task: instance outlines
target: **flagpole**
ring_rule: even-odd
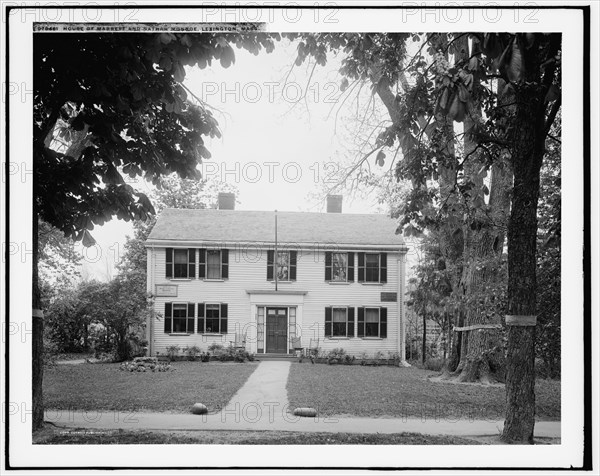
[[[277,225],[277,210],[275,210],[275,241],[274,262],[274,271],[275,287],[275,291],[279,290],[278,289],[278,246]]]

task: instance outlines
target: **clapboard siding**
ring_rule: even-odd
[[[152,339],[152,353],[165,353],[166,347],[173,345],[183,347],[195,345],[204,350],[214,342],[227,345],[234,340],[236,329],[246,331],[250,338],[254,328],[253,300],[247,291],[274,291],[275,284],[267,280],[267,250],[247,252],[239,249],[229,249],[229,279],[221,281],[210,281],[198,279],[181,280],[165,278],[165,248],[151,247],[148,254],[148,290],[153,293],[157,284],[178,284],[178,297],[155,297]],[[347,284],[330,284],[325,281],[325,252],[312,250],[298,250],[296,282],[279,282],[279,291],[302,291],[307,293],[303,296],[294,296],[293,299],[303,299],[298,318],[303,345],[308,345],[311,338],[318,338],[320,346],[324,351],[343,346],[350,355],[365,352],[372,354],[377,351],[395,352],[399,350],[399,334],[402,328],[398,313],[398,302],[380,302],[381,292],[395,292],[402,296],[404,292],[404,286],[399,290],[398,275],[398,263],[401,253],[387,252],[387,284],[362,284],[357,282],[357,261],[355,255],[355,282]],[[228,334],[223,336],[198,334],[186,335],[170,335],[164,333],[164,302],[198,303],[203,302],[228,303]],[[387,339],[350,338],[346,339],[324,339],[325,306],[372,307],[387,307]],[[254,304],[262,302],[263,295],[254,295]],[[198,253],[196,253],[196,275],[198,275]],[[265,303],[272,295],[264,295]]]

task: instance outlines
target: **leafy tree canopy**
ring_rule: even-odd
[[[187,65],[205,68],[217,59],[224,68],[236,61],[233,46],[258,54],[261,50],[272,51],[275,37],[262,34],[115,34],[39,34],[34,35],[34,150],[36,210],[45,221],[59,228],[68,236],[89,238],[86,232],[116,216],[123,220],[139,219],[146,220],[155,211],[147,196],[125,183],[123,176],[140,177],[157,185],[161,176],[175,173],[184,178],[199,179],[198,163],[211,156],[205,146],[203,137],[220,137],[218,124],[207,106],[191,99],[182,83]]]

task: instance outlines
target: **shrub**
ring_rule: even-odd
[[[176,370],[169,365],[171,364],[147,360],[137,360],[133,361],[122,362],[118,369],[122,371],[137,372],[164,372]]]
[[[208,351],[212,352],[213,353],[217,353],[224,350],[224,346],[221,344],[214,342],[208,347]]]
[[[168,356],[170,360],[174,360],[177,355],[179,354],[180,348],[179,346],[170,346],[166,348],[167,356]]]
[[[437,371],[441,371],[443,368],[444,364],[444,360],[440,358],[428,358],[425,362],[424,367],[426,370]]]
[[[183,352],[187,355],[188,359],[188,360],[192,361],[196,360],[196,357],[201,353],[201,349],[197,346],[188,346],[183,349]]]
[[[43,365],[46,367],[51,367],[55,366],[57,361],[58,357],[59,346],[51,340],[44,337],[43,354]]]
[[[365,365],[366,365],[368,358],[368,353],[364,351],[360,353],[358,357],[360,360],[360,365],[364,366]]]
[[[355,360],[355,356],[346,355],[344,358],[344,364],[347,365],[351,365],[353,364]]]

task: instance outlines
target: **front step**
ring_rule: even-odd
[[[265,360],[274,361],[285,361],[296,360],[297,358],[295,354],[272,353],[267,353],[265,354],[255,354],[255,359],[261,361]]]

